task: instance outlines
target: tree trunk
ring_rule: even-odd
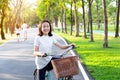
[[[12,34],[12,22],[13,16],[11,15],[9,15],[8,20],[7,24],[8,22],[8,28],[10,32],[11,36]]]
[[[100,27],[101,21],[102,20],[98,20],[98,30],[100,30],[100,29],[101,25]]]
[[[75,35],[76,37],[79,36],[79,24],[77,11],[76,4],[76,0],[73,0],[74,4],[74,10],[75,22],[76,31]]]
[[[61,20],[60,20],[62,28],[62,34],[64,32],[63,27],[63,15],[64,11],[62,7],[62,9]]]
[[[100,30],[100,24],[99,13],[99,7],[98,3],[96,3],[97,5],[96,4],[97,12],[97,20],[98,26],[98,30]]]
[[[64,18],[63,16],[64,20],[63,18],[64,24],[64,32],[67,33],[67,29],[66,22],[66,7],[64,7]]]
[[[1,30],[1,39],[3,40],[7,39],[5,37],[5,34],[3,28],[4,19],[5,15],[3,8],[2,10],[2,14],[0,26]]]
[[[55,27],[58,27],[58,17],[56,17],[55,20]]]
[[[91,40],[89,41],[93,42],[94,41],[93,37],[93,33],[92,24],[92,14],[91,9],[92,1],[94,0],[89,0],[89,11],[88,15],[89,13],[89,18],[90,30],[90,38]]]
[[[115,37],[119,37],[119,14],[120,4],[120,0],[118,0],[116,11],[116,15],[117,13],[116,18],[116,26],[115,33]]]
[[[8,22],[5,22],[5,33],[8,33]]]
[[[88,16],[87,27],[87,33],[90,33],[89,24],[89,8],[88,11]]]
[[[54,8],[53,7],[51,8],[52,14],[51,12],[52,16],[52,27],[55,27],[54,22],[55,24],[54,12]]]
[[[84,25],[84,38],[87,38],[86,33],[86,28],[85,19],[85,15],[84,4],[84,0],[82,0],[82,5],[83,13],[82,17],[83,21],[82,21]]]
[[[88,23],[87,26],[87,33],[90,33],[89,25],[89,21],[86,23]]]
[[[104,27],[105,25],[104,30],[104,35],[105,33],[103,46],[105,48],[109,47],[108,46],[108,21],[106,8],[106,0],[103,0],[103,4],[104,14]]]
[[[70,19],[71,24],[69,25],[71,25],[70,30],[70,35],[72,35],[72,29],[73,31],[72,26],[72,2],[73,4],[72,0],[71,1],[71,8]]]

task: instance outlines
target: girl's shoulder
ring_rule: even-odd
[[[35,39],[36,38],[37,39],[41,39],[42,37],[43,36],[36,35]]]

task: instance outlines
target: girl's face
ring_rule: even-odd
[[[50,26],[48,22],[44,22],[42,25],[42,29],[43,35],[48,35],[48,34],[50,31]]]

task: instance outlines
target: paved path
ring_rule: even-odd
[[[18,43],[16,39],[12,40],[5,44],[0,46],[0,80],[33,80],[33,78],[32,74],[35,67],[33,54],[33,39],[35,35],[31,33],[33,33],[33,31],[28,31],[30,32],[28,36],[28,40],[27,41],[23,41],[23,39],[21,39],[22,41]]]
[[[28,39],[27,41],[23,41],[22,37],[21,36],[20,42],[16,42],[18,41],[15,39],[12,40],[7,43],[4,44],[0,46],[0,80],[33,80],[33,73],[35,66],[33,52],[33,42],[36,35],[37,30],[34,28],[33,30],[32,28],[28,30]],[[89,75],[87,75],[86,70],[85,72],[84,67],[81,66],[81,62],[80,64],[79,62],[80,72],[78,75],[74,76],[74,80],[92,80],[94,79],[89,79]],[[55,37],[60,43],[65,44],[67,43],[65,42],[64,41],[64,40],[57,36]],[[52,52],[55,53],[62,52],[59,48],[53,47],[54,51]],[[70,55],[73,55],[71,54],[72,52],[74,56],[74,54],[71,50]]]

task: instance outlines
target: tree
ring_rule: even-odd
[[[3,40],[7,39],[5,38],[4,27],[3,29],[4,25],[4,20],[6,16],[6,12],[8,8],[8,0],[0,0],[0,13],[1,17],[0,26],[1,33],[0,31],[1,35],[1,39]]]
[[[115,37],[119,37],[119,14],[120,4],[120,0],[118,0],[117,4],[116,13],[117,13],[116,18],[116,26],[115,33]]]
[[[84,0],[82,0],[82,7],[83,11],[82,18],[84,26],[84,38],[87,38],[86,34],[86,30],[85,17],[85,13],[84,4]]]
[[[72,8],[73,4],[72,6],[73,2],[72,0],[71,0],[70,5],[71,3],[71,7],[70,12],[71,10],[70,15],[70,22],[71,24],[70,27],[71,25],[70,30],[70,35],[72,35],[73,26],[72,21]]]
[[[88,0],[89,10],[89,14],[88,12],[89,17],[89,21],[90,29],[90,39],[92,43],[94,41],[93,37],[93,33],[92,24],[92,14],[91,10],[92,12],[91,7],[93,0]]]
[[[104,33],[105,37],[104,35],[104,40],[103,47],[106,48],[108,47],[108,20],[107,15],[106,4],[106,0],[101,0],[103,1],[103,5],[104,15]]]
[[[64,2],[64,6],[63,9],[64,11],[63,16],[64,28],[64,32],[67,33],[67,29],[66,22],[66,6]]]
[[[76,37],[79,36],[79,24],[78,17],[78,13],[76,5],[76,0],[73,0],[74,6],[74,10],[75,22],[76,31],[75,35]]]
[[[62,32],[67,33],[67,29],[66,22],[67,24],[66,18],[67,20],[66,14],[67,14],[66,12],[67,8],[65,2],[66,4],[67,0],[59,0],[59,5],[61,8],[61,22],[62,28]]]
[[[98,30],[100,30],[100,28],[101,18],[102,18],[100,14],[101,3],[100,0],[95,0],[96,2],[96,10],[95,10],[97,14],[97,20],[98,26]]]
[[[16,0],[11,0],[10,5],[11,3],[12,8],[11,6],[11,14],[10,12],[9,17],[8,21],[9,19],[8,23],[9,21],[8,25],[9,23],[9,28],[11,35],[14,34],[15,27],[15,23],[16,24],[22,25],[19,23],[23,23],[22,22],[20,14],[22,13],[22,10],[21,10],[24,4],[24,1],[22,0],[18,0],[14,1]],[[24,18],[23,15],[22,17]],[[23,11],[24,11],[24,10],[23,9]],[[25,13],[24,14],[25,16]]]

